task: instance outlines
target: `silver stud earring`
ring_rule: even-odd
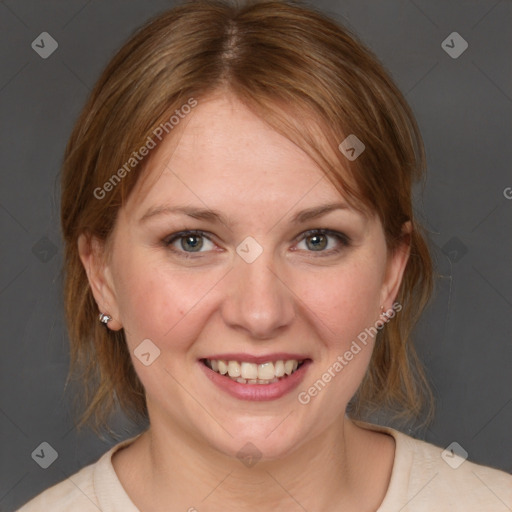
[[[107,323],[113,318],[109,315],[104,313],[100,313],[99,316],[99,321],[105,325],[109,324]]]
[[[381,304],[380,309],[381,307],[381,316],[383,316],[387,321],[390,317],[390,314],[385,311],[384,312],[384,308]]]

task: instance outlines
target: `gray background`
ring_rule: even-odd
[[[418,329],[416,340],[437,397],[437,418],[428,430],[408,432],[443,447],[456,440],[469,454],[470,460],[512,472],[512,415],[511,342],[512,274],[510,268],[511,253],[512,201],[505,196],[512,185],[511,163],[512,75],[512,3],[508,0],[495,1],[395,0],[390,1],[326,0],[315,3],[354,30],[384,62],[416,113],[428,151],[429,179],[416,207],[430,232],[438,273],[436,297]],[[1,446],[0,510],[13,510],[31,497],[100,457],[116,440],[102,441],[90,433],[76,434],[63,388],[68,364],[61,295],[62,248],[59,233],[57,180],[64,147],[76,117],[102,68],[130,33],[149,17],[171,6],[173,2],[130,0],[63,1],[7,0],[0,2],[1,73],[0,77],[1,151],[0,221],[2,241],[0,280],[2,330],[0,421]],[[45,30],[58,42],[58,49],[47,59],[42,59],[30,45]],[[58,459],[45,471],[30,456],[44,440],[58,452]],[[440,45],[455,30],[470,44],[458,59],[451,58]],[[122,418],[118,420],[119,431],[124,438],[137,432]]]

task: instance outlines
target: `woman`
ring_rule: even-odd
[[[66,247],[66,304],[72,350],[73,372],[80,372],[86,394],[82,422],[105,428],[115,403],[149,427],[139,435],[115,446],[95,463],[36,497],[20,510],[176,511],[181,510],[438,511],[505,510],[512,505],[512,477],[503,472],[464,461],[455,449],[448,452],[390,429],[358,421],[377,408],[393,409],[411,417],[429,417],[431,398],[408,335],[431,293],[432,275],[430,257],[411,205],[411,184],[422,175],[425,161],[421,138],[409,106],[374,56],[342,28],[312,10],[290,2],[255,2],[238,7],[223,2],[197,1],[173,9],[147,24],[122,48],[103,73],[77,123],[67,148],[62,178],[62,224]]]

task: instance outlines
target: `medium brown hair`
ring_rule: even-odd
[[[193,98],[199,102],[221,89],[237,97],[279,133],[283,134],[314,158],[337,189],[357,208],[379,215],[390,252],[401,242],[403,223],[411,221],[410,255],[397,299],[404,309],[379,332],[369,368],[353,402],[352,415],[356,417],[381,406],[417,417],[426,405],[430,412],[431,395],[410,339],[411,330],[431,294],[433,278],[429,252],[412,209],[411,186],[425,171],[425,153],[415,118],[399,90],[373,54],[346,29],[310,7],[291,1],[255,1],[237,5],[227,1],[199,0],[185,3],[161,14],[140,28],[112,59],[100,77],[75,126],[66,149],[62,175],[61,221],[65,245],[65,304],[71,347],[70,379],[77,378],[82,388],[83,409],[79,425],[89,423],[95,428],[105,426],[116,403],[134,420],[148,419],[144,390],[132,365],[123,330],[112,332],[98,322],[98,310],[79,256],[77,241],[82,232],[108,243],[119,210],[144,172],[146,159],[136,162],[100,200],[94,192],[104,185],[178,108]],[[351,133],[364,143],[365,151],[352,162],[337,147]]]

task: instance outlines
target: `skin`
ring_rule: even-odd
[[[289,140],[278,134],[231,95],[220,94],[203,101],[149,157],[147,180],[141,181],[119,213],[108,249],[82,235],[79,242],[80,254],[100,311],[107,312],[114,318],[107,327],[116,330],[124,327],[133,363],[146,392],[151,428],[127,448],[117,452],[112,460],[117,475],[133,502],[144,512],[163,510],[253,511],[258,509],[376,511],[386,492],[393,464],[394,442],[391,436],[359,427],[345,416],[345,409],[365,374],[373,347],[373,339],[306,406],[297,401],[297,392],[307,390],[350,346],[359,333],[379,320],[382,306],[389,310],[397,293],[408,256],[407,245],[392,253],[388,251],[381,223],[375,216],[366,216],[347,206],[296,226],[291,220],[298,211],[326,204],[346,202],[313,161]],[[257,355],[284,352],[302,353],[313,360],[299,388],[274,401],[255,402],[239,400],[218,389],[202,372],[197,359],[222,352],[239,352]],[[156,215],[140,223],[140,219],[150,208],[164,204],[187,205],[216,210],[225,217],[224,223],[196,219],[184,214]],[[187,229],[204,230],[212,240],[203,239],[202,253],[183,249],[179,239],[170,247],[163,242],[173,234]],[[153,364],[145,367],[133,354],[134,349],[147,337],[162,351]],[[253,263],[246,263],[235,250],[248,235],[254,238],[264,251]],[[249,441],[262,453],[261,461],[248,469],[235,455]],[[346,247],[333,236],[301,238],[305,230],[322,228],[344,233],[352,240]],[[329,243],[319,252],[311,242]]]

